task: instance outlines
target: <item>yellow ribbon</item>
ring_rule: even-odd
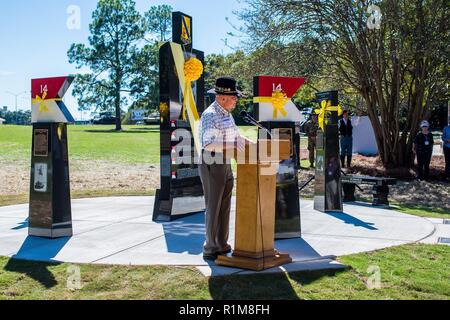
[[[39,112],[49,112],[49,109],[46,103],[50,101],[62,101],[62,99],[56,98],[50,99],[46,99],[47,93],[45,90],[41,97],[38,96],[40,95],[36,95],[36,98],[32,99],[32,104],[39,104]]]
[[[323,132],[325,126],[328,122],[328,118],[329,112],[336,111],[338,112],[338,116],[340,116],[343,112],[342,108],[340,105],[336,106],[331,106],[331,101],[325,100],[321,102],[321,109],[316,109],[315,112],[318,116],[318,122],[319,126],[322,130]]]
[[[289,99],[285,93],[279,90],[274,90],[271,97],[254,97],[253,101],[255,102],[253,103],[270,103],[272,104],[274,108],[273,113],[273,119],[276,119],[277,117],[278,112],[280,112],[283,117],[287,117],[287,113],[284,108],[285,104],[289,101]]]
[[[191,96],[193,97],[192,87],[191,83],[199,79],[203,73],[203,66],[200,60],[195,58],[191,58],[184,63],[184,69],[185,84],[184,97],[182,107],[182,120],[186,122],[186,111],[189,100]],[[193,111],[195,117],[199,118],[199,116],[196,107]],[[192,102],[189,106],[195,105],[195,100],[192,105]]]
[[[191,82],[186,79],[185,74],[185,59],[183,50],[181,45],[171,42],[170,44],[180,85],[181,89],[182,88],[184,100],[183,101],[183,107],[182,112],[184,115],[186,109],[189,120],[193,136],[195,146],[198,154],[200,154],[201,146],[199,141],[198,132],[199,122],[200,118],[198,113],[192,89]]]

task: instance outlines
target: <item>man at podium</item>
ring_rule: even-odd
[[[228,77],[222,77],[216,80],[215,88],[207,91],[216,95],[215,101],[204,111],[201,117],[199,129],[199,136],[202,147],[201,157],[199,163],[199,172],[203,187],[206,205],[205,219],[206,239],[203,248],[203,257],[207,260],[215,260],[217,256],[231,252],[231,247],[228,243],[231,202],[234,179],[229,157],[224,155],[235,150],[243,150],[246,144],[253,143],[241,136],[231,113],[236,106],[238,98],[242,94],[237,88],[235,79]]]

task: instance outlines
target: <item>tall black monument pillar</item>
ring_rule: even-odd
[[[29,235],[53,238],[68,236],[72,236],[72,227],[69,170],[67,133],[67,123],[75,121],[61,99],[75,78],[71,77],[57,77],[59,78],[32,79],[32,121],[33,125],[30,182],[29,220]]]
[[[204,53],[192,48],[192,17],[179,12],[174,12],[172,16],[173,28],[173,42],[167,42],[162,45],[159,52],[160,70],[160,167],[161,187],[156,192],[153,215],[153,221],[168,221],[205,210],[205,205],[202,186],[196,162],[195,138],[196,140],[195,119],[183,116],[183,101],[188,98],[183,82],[185,84],[183,65],[190,58],[196,58],[204,64]],[[191,83],[195,107],[199,115],[204,109],[204,76],[202,75],[198,80]]]
[[[316,100],[322,105],[323,102],[329,102],[330,110],[321,109],[324,115],[323,129],[319,130],[317,134],[316,151],[315,190],[314,197],[314,209],[322,212],[331,211],[342,211],[343,207],[342,203],[341,172],[339,157],[339,143],[338,120],[338,91],[329,91],[316,94]]]
[[[291,143],[291,153],[290,158],[280,162],[278,167],[276,191],[275,224],[275,238],[277,239],[301,237],[301,225],[298,180],[298,171],[299,155],[298,153],[300,141],[298,135],[295,134],[296,128],[296,122],[300,122],[302,118],[301,114],[291,99],[307,79],[303,78],[284,77],[270,76],[258,76],[254,78],[254,107],[257,119],[263,126],[274,134],[276,134],[276,138],[289,140]],[[258,138],[268,138],[265,130],[260,129],[258,133]]]

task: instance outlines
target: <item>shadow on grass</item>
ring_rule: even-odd
[[[52,261],[62,249],[70,239],[70,237],[65,237],[54,239],[43,238],[41,237],[28,236],[25,240],[16,254],[9,260],[4,269],[8,271],[26,274],[28,276],[39,282],[48,289],[58,284],[53,274],[48,269],[49,266],[59,265],[58,261]],[[36,262],[38,261],[48,261],[46,262]]]
[[[323,270],[305,271],[295,272],[289,273],[289,277],[294,281],[298,283],[299,285],[304,286],[311,284],[322,279],[322,278],[329,277],[334,277],[339,274],[348,271],[348,269],[343,269],[345,270]]]
[[[11,258],[3,269],[10,272],[20,273],[32,278],[40,283],[47,289],[49,289],[57,285],[57,282],[52,272],[47,269],[50,267],[55,266],[61,263],[51,263],[28,261]]]
[[[113,129],[105,130],[91,130],[93,129],[88,130],[84,130],[84,132],[91,133],[111,133],[115,134],[126,133],[138,134],[153,133],[159,132],[159,128],[155,129],[149,129],[143,130],[145,129],[137,130],[129,129],[131,130],[125,130],[117,131]]]
[[[137,128],[131,128],[128,130],[142,131],[146,131],[150,132],[159,131],[160,129],[159,125],[155,125],[155,127],[151,127]]]
[[[282,273],[283,274],[269,274],[247,275],[236,275],[226,276],[210,277],[208,283],[211,296],[214,300],[298,300],[299,298],[288,279],[286,274]]]

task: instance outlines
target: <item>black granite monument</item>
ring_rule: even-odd
[[[62,98],[74,79],[73,77],[57,77],[53,78],[32,79],[32,121],[33,125],[32,136],[32,147],[31,160],[28,231],[29,235],[50,238],[72,236],[72,225],[68,151],[67,124],[75,121],[64,104]]]
[[[277,176],[275,218],[275,238],[280,239],[301,237],[301,226],[299,196],[298,177],[298,171],[299,155],[296,151],[300,150],[299,145],[300,143],[299,136],[295,134],[295,127],[296,125],[294,121],[283,121],[282,117],[268,121],[261,121],[260,111],[261,103],[255,103],[254,107],[256,118],[264,128],[277,135],[278,139],[286,139],[291,141],[291,155],[289,159],[281,161],[279,164]],[[262,88],[268,86],[272,88],[272,82],[278,78],[261,76],[254,78],[254,96],[257,97],[269,94],[272,92]],[[258,138],[270,138],[265,130],[259,129]],[[283,78],[285,86],[291,85],[288,78]]]
[[[162,45],[159,52],[160,66],[160,112],[161,116],[160,123],[160,165],[161,187],[156,192],[153,215],[153,221],[168,221],[205,210],[205,205],[202,186],[196,163],[196,155],[192,133],[192,128],[188,118],[183,119],[182,113],[183,105],[183,91],[181,87],[175,60],[176,56],[173,51],[173,43],[180,45],[185,59],[192,57],[199,59],[204,64],[204,53],[192,48],[192,18],[180,12],[174,12],[172,16],[173,30],[172,42],[167,42]],[[192,88],[197,110],[200,115],[204,108],[204,75],[192,84]],[[188,146],[189,152],[179,152],[181,145]]]
[[[316,149],[315,191],[314,196],[314,209],[322,212],[331,211],[343,211],[341,176],[341,170],[339,158],[339,144],[338,121],[338,113],[337,108],[333,108],[332,111],[326,111],[323,131],[319,129],[317,134]],[[339,103],[338,98],[338,91],[329,91],[316,94],[316,100],[320,104],[324,101],[330,101],[332,107],[337,107]]]

